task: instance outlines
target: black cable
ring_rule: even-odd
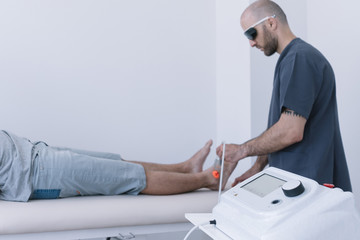
[[[214,219],[215,220],[210,220],[209,223],[215,225],[216,225],[216,220]]]

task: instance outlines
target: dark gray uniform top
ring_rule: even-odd
[[[331,183],[345,191],[351,191],[351,184],[340,132],[338,116],[336,96],[335,77],[331,65],[319,51],[301,39],[297,38],[292,41],[283,51],[278,60],[275,71],[272,96],[269,114],[268,125],[269,128],[279,120],[283,108],[289,108],[307,119],[302,142],[294,144],[282,150],[269,155],[269,165],[307,177],[315,180],[320,184],[327,183]]]

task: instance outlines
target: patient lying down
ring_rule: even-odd
[[[203,170],[203,165],[210,151],[212,144],[212,140],[208,141],[202,148],[189,159],[183,162],[175,164],[162,164],[125,160],[118,154],[86,151],[67,148],[52,147],[43,142],[32,142],[25,138],[19,137],[6,131],[0,131],[0,199],[11,201],[27,201],[31,199],[49,199],[66,197],[96,195],[143,194],[162,195],[183,193],[202,188],[208,188],[212,190],[217,190],[219,186],[219,179],[212,177],[213,167]],[[224,162],[223,188],[237,164]]]

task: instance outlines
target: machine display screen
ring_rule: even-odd
[[[266,174],[264,174],[241,187],[242,188],[260,197],[264,197],[276,189],[282,186],[286,181],[283,180],[273,176]]]

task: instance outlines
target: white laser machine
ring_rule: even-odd
[[[225,240],[233,239],[238,240],[297,240],[323,239],[330,240],[334,239],[360,240],[360,218],[355,206],[353,194],[349,192],[344,192],[338,188],[327,188],[310,179],[275,168],[270,167],[223,193],[219,202],[213,209],[212,213],[204,214],[186,214],[186,218],[214,239]],[[215,220],[217,224],[209,224],[210,220]]]

